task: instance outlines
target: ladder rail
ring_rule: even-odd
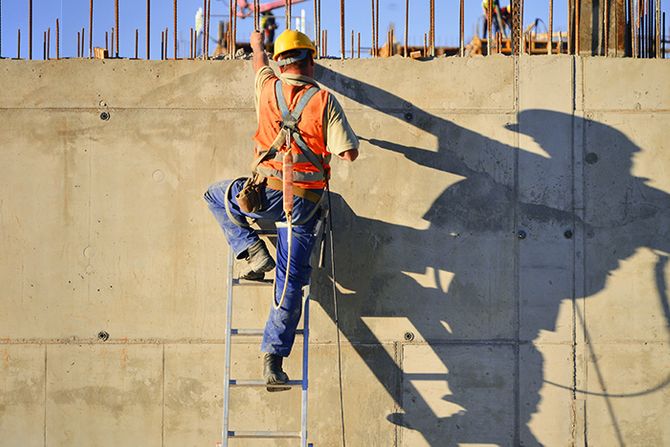
[[[232,349],[231,342],[233,290],[233,273],[234,257],[233,250],[229,248],[227,287],[228,294],[226,322],[225,351],[224,386],[223,424],[222,429],[222,447],[228,447],[229,434],[228,425],[229,410],[231,353]]]

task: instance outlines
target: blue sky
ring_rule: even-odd
[[[61,56],[76,56],[77,31],[84,27],[88,37],[88,16],[89,0],[33,0],[34,21],[33,58],[42,58],[43,32],[50,26],[52,35],[52,55],[55,54],[55,19],[60,18],[61,34]],[[27,57],[28,41],[28,0],[2,0],[2,56],[15,58],[17,49],[17,28],[21,28],[22,38],[22,57]],[[120,0],[121,57],[132,57],[134,53],[134,35],[136,27],[140,34],[139,45],[141,58],[145,56],[145,0]],[[438,45],[458,45],[458,10],[459,0],[436,0],[436,40]],[[346,0],[346,10],[347,48],[349,48],[351,29],[361,33],[362,46],[369,47],[371,35],[370,0]],[[169,28],[172,39],[172,0],[152,0],[151,29],[151,40],[152,58],[160,58],[160,34],[162,29]],[[388,26],[393,22],[396,26],[396,39],[402,40],[403,33],[405,0],[380,0],[380,40],[384,42]],[[322,0],[322,28],[328,30],[329,38],[328,48],[330,55],[339,56],[339,0]],[[114,0],[94,0],[94,46],[104,46],[104,33],[114,26]],[[203,4],[203,0],[179,0],[179,13],[178,30],[180,42],[180,58],[188,52],[189,28],[193,26],[195,13]],[[422,45],[424,32],[428,30],[429,0],[410,0],[410,43]],[[477,22],[481,15],[481,0],[465,0],[466,42],[473,35]],[[529,25],[537,16],[546,22],[548,15],[548,0],[530,0],[525,2],[525,23]],[[567,0],[554,0],[554,30],[566,30]],[[307,33],[313,35],[313,0],[293,5],[293,17],[300,15],[301,9],[305,9],[307,20]],[[212,33],[216,33],[215,21],[228,14],[228,0],[212,0]],[[247,41],[252,27],[251,19],[238,20],[238,41]],[[284,8],[274,11],[278,17],[284,17]],[[284,23],[281,18],[277,21],[283,29]],[[172,40],[170,40],[169,50],[172,57]],[[212,52],[215,45],[209,44]]]

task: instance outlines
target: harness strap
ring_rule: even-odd
[[[322,196],[308,189],[301,188],[294,185],[293,188],[293,195],[300,197],[314,203],[320,203]],[[266,180],[266,186],[271,189],[279,191],[283,190],[283,185],[282,180],[272,177],[268,177]]]

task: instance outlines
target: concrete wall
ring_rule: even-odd
[[[351,446],[572,445],[670,445],[670,307],[667,294],[670,245],[670,83],[670,64],[662,61],[556,57],[510,58],[330,62],[321,64],[318,78],[338,96],[362,142],[360,159],[352,164],[333,162],[334,215],[344,382],[343,397],[347,446]],[[201,197],[210,182],[247,173],[255,118],[249,62],[54,61],[47,63],[2,60],[0,64],[0,446],[213,446],[220,438],[227,245]],[[333,305],[327,273],[315,274],[311,355],[310,434],[315,446],[338,446],[341,438]],[[234,392],[231,429],[297,429],[299,393]],[[270,302],[267,289],[245,288],[237,302],[236,325],[261,328]],[[261,373],[257,341],[235,344],[234,376],[253,379]],[[299,344],[288,365],[289,376],[299,377]],[[101,330],[111,334],[107,342],[96,338]]]

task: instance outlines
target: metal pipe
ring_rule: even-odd
[[[115,55],[118,59],[120,50],[119,45],[119,37],[120,33],[119,20],[119,0],[115,0],[115,43],[116,51]]]
[[[405,19],[404,40],[404,57],[408,57],[409,56],[408,51],[408,41],[409,19],[409,0],[406,0],[405,5]]]
[[[345,39],[344,35],[345,31],[345,0],[340,0],[340,33],[341,59],[344,60],[345,58]],[[352,43],[353,41],[353,30],[352,32]],[[352,46],[352,52],[353,50],[353,44]]]
[[[29,4],[29,17],[28,46],[29,46],[28,50],[29,60],[32,60],[32,49],[33,43],[32,45],[33,33],[33,0],[28,0]]]
[[[459,17],[460,15],[459,30],[459,53],[461,57],[465,57],[464,31],[464,0],[460,0],[460,12]]]
[[[173,3],[173,22],[174,30],[173,34],[174,52],[174,59],[177,60],[178,58],[178,46],[177,33],[178,28],[177,24],[178,20],[178,0],[174,0]]]
[[[146,59],[149,60],[151,59],[150,54],[150,1],[152,0],[147,0],[146,3]]]
[[[90,0],[89,5],[89,58],[93,58],[93,0]]]
[[[135,34],[135,48],[134,59],[138,59],[138,45],[139,35],[139,31],[136,27]]]
[[[56,35],[55,43],[56,45],[56,60],[60,59],[60,54],[59,49],[60,43],[59,45],[60,37],[60,27],[59,20],[57,17],[56,22],[56,29],[55,27]]]

